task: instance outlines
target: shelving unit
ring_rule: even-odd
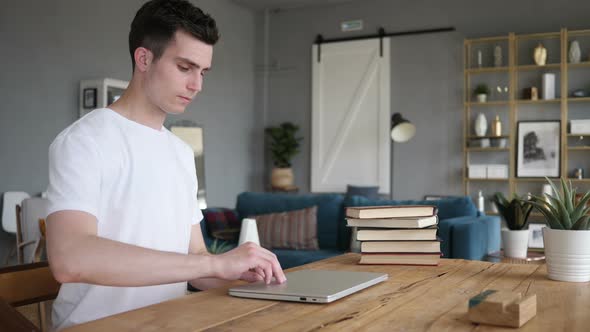
[[[474,197],[478,190],[483,190],[486,195],[491,195],[493,191],[500,191],[508,195],[515,193],[522,195],[527,193],[540,194],[546,178],[528,178],[516,177],[517,125],[520,120],[560,120],[560,177],[570,180],[581,190],[590,190],[590,179],[573,179],[573,169],[582,168],[585,175],[590,177],[590,134],[569,134],[568,125],[570,120],[590,119],[590,97],[572,97],[573,91],[580,89],[590,92],[590,30],[572,30],[562,29],[558,32],[527,34],[510,34],[503,36],[473,39],[466,39],[464,44],[464,157],[463,178],[465,194]],[[469,179],[467,169],[470,163],[477,164],[494,164],[501,163],[509,166],[509,179]],[[476,136],[473,129],[475,117],[481,112],[486,116],[489,125],[497,115],[501,119],[503,131],[501,136]],[[555,73],[555,99],[543,100],[541,78],[544,73]],[[506,148],[488,147],[470,147],[470,143],[478,139],[507,139]],[[579,40],[582,52],[581,63],[569,63],[568,51],[572,40]],[[487,102],[483,103],[477,102],[473,92],[475,87],[482,83],[487,84],[492,92]],[[546,65],[539,66],[534,63],[534,49],[538,43],[542,43],[547,51]],[[539,93],[539,100],[524,99],[523,88],[536,86]],[[497,45],[501,46],[503,63],[494,68],[493,51]],[[477,62],[481,58],[481,67]]]

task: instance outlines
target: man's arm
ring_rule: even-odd
[[[47,217],[47,250],[51,269],[56,279],[63,284],[77,282],[113,286],[145,286],[172,283],[204,278],[218,278],[230,280],[238,279],[243,273],[251,269],[264,271],[268,283],[273,275],[281,282],[285,280],[284,275],[276,258],[270,255],[261,248],[254,245],[243,246],[227,255],[214,256],[206,254],[183,254],[153,250],[106,239],[97,236],[97,220],[93,215],[79,211],[68,210],[53,213]]]

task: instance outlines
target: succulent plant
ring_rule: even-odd
[[[505,220],[507,225],[510,230],[523,230],[527,225],[527,221],[533,207],[528,200],[525,200],[515,194],[509,202],[502,193],[498,192],[493,195],[492,200],[497,207],[500,214]]]
[[[215,239],[211,244],[208,249],[208,251],[212,254],[221,254],[226,252],[230,250],[231,249],[231,245],[227,242],[223,241],[218,241],[218,239]]]
[[[530,203],[545,216],[547,224],[551,229],[572,230],[590,230],[590,226],[588,213],[590,209],[587,204],[590,199],[590,192],[586,192],[579,201],[576,202],[576,189],[572,187],[571,180],[566,183],[565,179],[561,179],[561,190],[558,190],[556,186],[546,177],[553,190],[554,195],[546,195],[548,200],[535,195]]]

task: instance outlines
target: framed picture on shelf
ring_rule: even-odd
[[[560,177],[560,159],[561,121],[519,121],[517,125],[517,153],[516,158],[517,160],[516,177],[551,177],[555,178]]]
[[[95,88],[85,88],[83,91],[83,108],[87,109],[94,108],[97,106],[97,89]]]
[[[542,229],[543,228],[547,226],[543,223],[529,223],[529,240],[528,247],[532,249],[543,249],[544,247]]]

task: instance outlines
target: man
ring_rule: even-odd
[[[163,127],[166,115],[182,113],[202,88],[204,74],[211,68],[213,46],[219,37],[215,21],[185,0],[152,0],[143,5],[132,21],[129,42],[133,68],[133,76],[128,88],[120,99],[107,108],[95,110],[62,131],[51,145],[48,195],[50,206],[47,224],[47,246],[50,265],[55,277],[62,285],[52,313],[54,325],[58,329],[185,295],[187,281],[200,290],[220,286],[229,280],[270,281],[285,282],[285,277],[275,255],[256,245],[248,243],[222,255],[208,255],[199,224],[203,217],[197,206],[197,182],[192,149]]]

